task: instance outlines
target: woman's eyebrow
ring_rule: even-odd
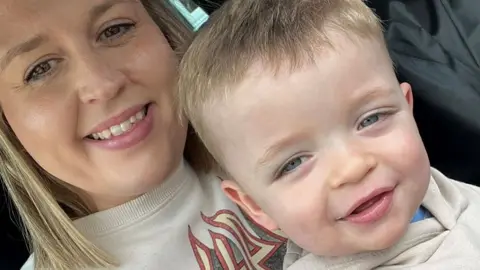
[[[32,51],[40,46],[48,40],[45,36],[35,36],[13,47],[6,52],[5,55],[0,58],[0,75],[4,71],[7,66],[17,57],[22,54]],[[89,18],[91,22],[97,19],[105,13],[111,8],[117,4],[128,2],[138,2],[135,0],[109,0],[93,7],[89,12]]]
[[[12,61],[14,59],[20,55],[31,51],[37,48],[41,45],[47,41],[47,38],[43,36],[35,36],[15,46],[8,50],[4,56],[0,58],[0,75],[4,70]]]
[[[138,2],[135,0],[107,0],[100,4],[93,7],[89,12],[89,21],[92,22],[96,20],[109,10],[111,8],[117,4],[128,2]]]

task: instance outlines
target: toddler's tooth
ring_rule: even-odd
[[[98,134],[94,133],[93,135],[92,133],[92,137],[96,140],[100,139],[99,138]]]
[[[131,122],[129,123],[133,123],[132,124],[136,122],[136,117],[135,116],[131,116],[129,120]]]

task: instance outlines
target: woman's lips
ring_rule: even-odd
[[[113,135],[108,137],[108,139],[93,139],[85,138],[86,142],[94,146],[106,149],[113,150],[118,150],[127,149],[134,146],[139,143],[146,139],[151,132],[153,128],[154,122],[153,120],[155,107],[154,104],[150,104],[147,108],[145,117],[144,117],[139,121],[134,123],[128,130],[120,135],[116,136]]]

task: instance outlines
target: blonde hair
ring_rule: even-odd
[[[51,269],[108,268],[115,265],[115,260],[106,253],[87,240],[73,225],[72,220],[81,217],[92,214],[85,202],[81,200],[77,190],[49,174],[36,164],[15,136],[0,108],[0,166],[0,175],[7,190],[23,222],[25,235],[28,239],[29,248],[34,254],[35,269],[46,268]],[[172,47],[181,55],[192,37],[193,33],[174,8],[162,0],[142,0],[143,5],[166,37]]]
[[[318,52],[326,48],[334,49],[329,37],[332,31],[339,32],[354,40],[360,38],[368,38],[384,42],[381,23],[373,12],[360,0],[230,0],[211,16],[209,22],[200,30],[184,56],[180,65],[178,98],[179,106],[190,120],[192,125],[207,148],[218,160],[219,154],[203,120],[205,109],[210,109],[212,102],[225,99],[233,88],[244,79],[253,64],[259,62],[275,73],[281,67],[286,67],[292,70],[312,61]],[[208,164],[214,164],[211,160]]]

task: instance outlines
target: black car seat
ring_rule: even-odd
[[[480,167],[477,162],[480,151],[480,15],[480,2],[473,0],[370,0],[369,4],[385,22],[386,31],[385,35],[392,58],[396,65],[399,79],[411,83],[414,93],[414,113],[423,139],[433,166],[452,178],[475,185],[480,186]]]
[[[10,202],[4,189],[0,186],[0,269],[7,270],[13,269],[18,270],[28,258],[28,253],[23,236],[19,228],[20,221],[15,211]]]

